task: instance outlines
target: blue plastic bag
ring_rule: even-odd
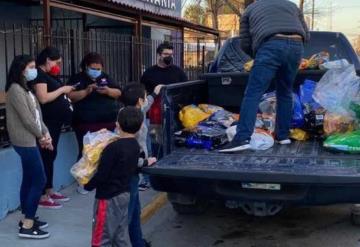
[[[299,128],[303,127],[305,121],[304,119],[304,115],[302,107],[299,96],[297,94],[293,93],[293,110],[292,123],[291,121],[292,128]],[[275,115],[276,113],[276,94],[275,92],[271,92],[263,95],[259,108],[260,113],[263,113],[271,115]]]
[[[311,80],[305,80],[303,84],[300,87],[300,101],[302,105],[303,105],[305,109],[305,113],[310,113],[311,111],[315,111],[321,107],[318,103],[317,104],[313,98],[313,94],[315,90],[316,86],[316,82]]]
[[[292,128],[299,128],[303,127],[304,123],[305,123],[303,109],[302,110],[302,105],[300,101],[300,97],[297,94],[293,93],[293,111],[292,124]]]

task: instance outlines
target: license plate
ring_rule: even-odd
[[[281,190],[281,184],[271,184],[255,183],[242,183],[242,188],[249,189],[253,189],[270,190]]]

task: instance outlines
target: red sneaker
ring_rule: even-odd
[[[70,200],[70,198],[65,196],[58,192],[53,192],[50,196],[51,199],[58,202],[66,202]]]
[[[48,199],[40,201],[39,203],[39,207],[41,208],[54,209],[58,209],[62,208],[62,205],[54,201],[50,198],[48,198]]]

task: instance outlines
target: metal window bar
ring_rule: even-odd
[[[125,35],[115,32],[90,29],[89,31],[84,31],[82,25],[71,23],[70,27],[65,25],[60,25],[63,22],[59,21],[59,25],[53,28],[50,35],[51,45],[57,47],[60,51],[63,57],[63,64],[62,79],[65,84],[73,74],[79,72],[80,68],[80,63],[84,55],[92,51],[98,52],[104,59],[105,70],[114,80],[120,86],[130,81],[139,81],[144,70],[157,63],[156,47],[164,40],[155,40],[146,38],[142,38],[141,42],[133,36]],[[36,57],[44,46],[44,35],[43,28],[40,20],[39,23],[32,22],[30,26],[0,24],[0,91],[4,91],[5,84],[8,71],[14,56],[22,54],[28,54]],[[184,55],[184,69],[190,80],[197,79],[200,74],[204,72],[209,62],[214,58],[215,50],[215,40],[203,40],[196,42],[184,43],[176,38],[170,41],[174,47],[174,63],[179,66]],[[8,138],[6,132],[4,109],[0,113],[0,147],[8,144]],[[141,55],[142,66],[135,65]]]

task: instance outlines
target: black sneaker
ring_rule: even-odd
[[[249,140],[242,141],[238,141],[234,140],[233,141],[227,144],[220,149],[218,151],[222,153],[232,153],[241,151],[249,149],[251,147],[250,144]]]
[[[22,227],[19,231],[19,232],[18,236],[22,238],[35,239],[44,239],[49,237],[51,235],[47,232],[43,231],[38,228],[34,226],[30,229],[26,229]]]
[[[144,242],[144,246],[147,247],[151,247],[151,242],[149,242],[144,239],[143,238]]]
[[[40,229],[44,229],[48,227],[48,223],[38,220],[38,218],[37,216],[34,220],[34,227],[36,227]],[[19,229],[21,229],[23,225],[23,222],[21,221],[19,221],[18,225]]]

